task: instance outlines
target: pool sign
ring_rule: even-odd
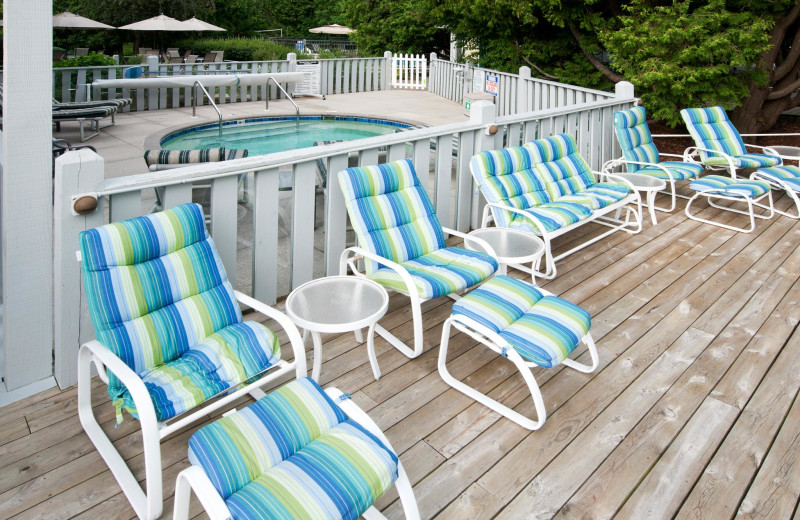
[[[499,75],[487,75],[485,85],[485,92],[489,93],[497,97],[499,90]]]
[[[477,69],[474,69],[472,85],[472,92],[483,92],[485,84],[485,71]]]
[[[321,62],[316,60],[311,61],[297,61],[297,72],[305,73],[303,81],[296,84],[294,92],[295,95],[308,95],[317,96],[321,95]]]

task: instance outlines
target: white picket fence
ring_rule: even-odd
[[[427,61],[424,55],[394,54],[391,67],[391,86],[394,88],[419,89],[427,89]]]

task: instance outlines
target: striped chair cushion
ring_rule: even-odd
[[[567,133],[529,142],[523,146],[531,152],[533,169],[538,179],[542,181],[550,199],[554,201],[565,195],[571,195],[586,190],[595,184],[594,176],[589,167],[578,152],[576,143],[573,137]]]
[[[621,146],[625,158],[629,161],[655,163],[659,163],[659,153],[653,142],[646,120],[646,112],[644,106],[636,106],[631,109],[615,113],[613,122],[617,138]],[[633,173],[643,168],[642,165],[627,163],[627,171]]]
[[[770,185],[765,181],[751,180],[733,179],[729,177],[714,175],[709,175],[690,182],[690,188],[695,191],[702,192],[712,191],[718,194],[731,197],[743,197],[756,198],[767,193],[770,189]]]
[[[551,232],[578,222],[588,218],[592,215],[592,210],[588,208],[585,204],[565,201],[558,201],[556,202],[551,202],[527,209],[526,212],[536,217],[544,226],[546,231]],[[510,223],[509,227],[535,233],[539,233],[539,229],[534,226],[525,216],[517,214]]]
[[[166,150],[162,149],[146,150],[144,154],[144,158],[148,167],[155,164],[185,164],[211,162],[218,162],[226,159],[225,147],[194,150]]]
[[[559,197],[555,202],[559,203],[566,202],[578,204],[589,207],[593,210],[604,208],[615,203],[620,201],[629,195],[630,191],[627,185],[620,183],[598,183],[590,187],[575,194]]]
[[[734,166],[738,168],[756,168],[767,167],[781,164],[782,160],[778,157],[765,154],[751,153],[732,157]],[[729,163],[725,157],[709,157],[705,160],[705,164],[710,165],[727,166]]]
[[[455,247],[446,247],[405,262],[401,264],[409,273],[414,281],[419,296],[424,299],[431,299],[462,291],[483,281],[497,270],[498,264],[494,258],[481,252],[471,251]],[[381,268],[370,274],[369,278],[388,288],[404,294],[407,293],[407,288],[397,273],[387,268]]]
[[[562,362],[575,348],[590,329],[590,317],[588,313],[576,305],[555,296],[544,295],[534,286],[507,276],[496,276],[453,304],[453,314],[467,316],[495,332],[520,354],[523,359],[544,367],[552,367]]]
[[[339,180],[345,199],[350,219],[361,246],[383,257],[401,264],[445,247],[441,226],[430,200],[420,184],[410,159],[373,166],[348,168],[339,173]],[[374,262],[367,262],[367,271],[372,274],[377,268]]]
[[[245,149],[225,149],[225,160],[232,160],[249,157],[249,150]]]
[[[147,377],[162,365],[176,362],[196,349],[207,351],[213,347],[201,347],[207,341],[218,343],[217,353],[208,353],[208,362],[182,366],[202,366],[203,371],[216,374],[220,384],[235,385],[257,374],[272,364],[279,355],[277,344],[271,336],[262,344],[256,345],[253,334],[263,339],[267,333],[236,328],[223,333],[223,329],[242,322],[241,313],[213,242],[206,232],[203,213],[199,205],[185,204],[166,211],[110,224],[81,233],[82,268],[91,318],[99,340],[141,377]],[[113,374],[109,374],[109,392],[118,409],[124,405],[135,414],[124,386]],[[193,398],[180,397],[182,403],[162,404],[168,397],[153,397],[157,410],[179,410],[202,401],[208,392],[192,392]],[[209,363],[219,364],[229,356],[224,345],[235,351],[241,348],[241,369],[229,366],[214,368]],[[156,375],[166,388],[181,375],[167,370],[169,376]],[[220,332],[224,341],[211,336]],[[223,379],[226,373],[235,379]],[[195,356],[182,361],[200,359]]]
[[[780,180],[794,191],[800,192],[800,168],[791,165],[789,166],[782,166],[758,169],[758,173],[764,174],[769,177],[775,178]]]
[[[532,169],[530,153],[525,147],[513,147],[504,149],[480,152],[471,159],[470,168],[483,194],[487,201],[510,206],[519,209],[526,209],[550,202],[550,198],[543,184],[536,176]],[[498,227],[507,227],[515,217],[515,213],[504,211],[494,211]]]
[[[98,107],[74,108],[63,108],[53,107],[52,114],[52,120],[55,121],[74,120],[83,119],[104,118],[116,113],[116,107],[112,106],[96,106]]]
[[[193,464],[201,466],[227,504],[234,519],[297,518],[331,519],[338,518],[356,519],[369,507],[397,480],[397,456],[381,442],[357,423],[349,419],[311,379],[305,378],[287,384],[251,405],[198,430],[189,440],[189,459]]]
[[[698,164],[670,161],[658,163],[667,169],[672,175],[673,180],[677,181],[681,181],[699,177],[703,170],[702,166]],[[636,170],[637,173],[654,177],[667,181],[669,180],[669,175],[660,168],[652,167],[643,167]],[[634,166],[629,164],[628,171],[634,171],[631,167]]]

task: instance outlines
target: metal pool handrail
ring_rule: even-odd
[[[267,79],[266,86],[268,86],[270,79],[294,106],[296,110],[296,131],[299,131],[299,106],[295,103],[290,95],[286,91],[274,78],[271,77]],[[269,96],[267,93],[266,97],[265,110],[269,110]]]
[[[192,98],[193,118],[196,117],[196,87],[199,86],[217,113],[219,119],[218,134],[221,138],[222,134],[222,130],[223,122],[221,112],[218,108],[216,104],[208,92],[205,88],[199,81],[195,81],[193,85],[192,92]]]

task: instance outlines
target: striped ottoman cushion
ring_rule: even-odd
[[[508,276],[496,276],[454,304],[452,313],[467,316],[497,333],[527,361],[546,367],[552,367],[562,362],[575,348],[590,329],[590,317],[588,313],[576,305],[555,296],[545,295],[534,286]]]
[[[566,201],[561,202],[551,202],[543,204],[539,206],[527,209],[526,211],[541,221],[547,231],[551,232],[578,222],[588,218],[592,215],[592,211],[586,205]],[[509,227],[526,231],[537,233],[540,231],[534,227],[529,220],[522,215],[517,214],[511,222]]]
[[[765,168],[759,169],[757,173],[760,173],[779,180],[789,186],[795,191],[800,191],[800,169],[796,166],[779,166],[777,167]]]
[[[756,198],[769,192],[770,188],[769,184],[764,181],[753,180],[733,179],[729,177],[713,175],[709,175],[690,182],[690,188],[696,191],[703,192],[712,191],[717,194],[732,197],[742,197]]]
[[[397,477],[397,457],[379,440],[345,415],[312,379],[304,378],[287,384],[251,405],[198,430],[189,440],[189,460],[202,467],[228,506],[234,519],[296,518],[321,519],[356,519],[393,484]]]
[[[666,161],[659,164],[667,169],[672,175],[673,180],[680,181],[698,177],[702,173],[703,169],[702,165],[689,163]],[[669,177],[662,169],[648,166],[636,170],[636,173],[647,175],[668,181]]]
[[[740,168],[755,168],[773,166],[781,163],[781,159],[779,157],[763,154],[750,153],[733,157],[734,166]],[[727,166],[728,164],[727,159],[723,157],[718,157],[708,157],[704,164]]]
[[[431,299],[464,290],[479,283],[495,272],[498,267],[497,261],[491,256],[481,252],[471,251],[456,247],[446,247],[400,264],[408,271],[415,283],[419,297],[426,299]],[[389,268],[382,267],[371,274],[369,278],[392,290],[405,294],[407,291],[406,286],[397,273]]]

